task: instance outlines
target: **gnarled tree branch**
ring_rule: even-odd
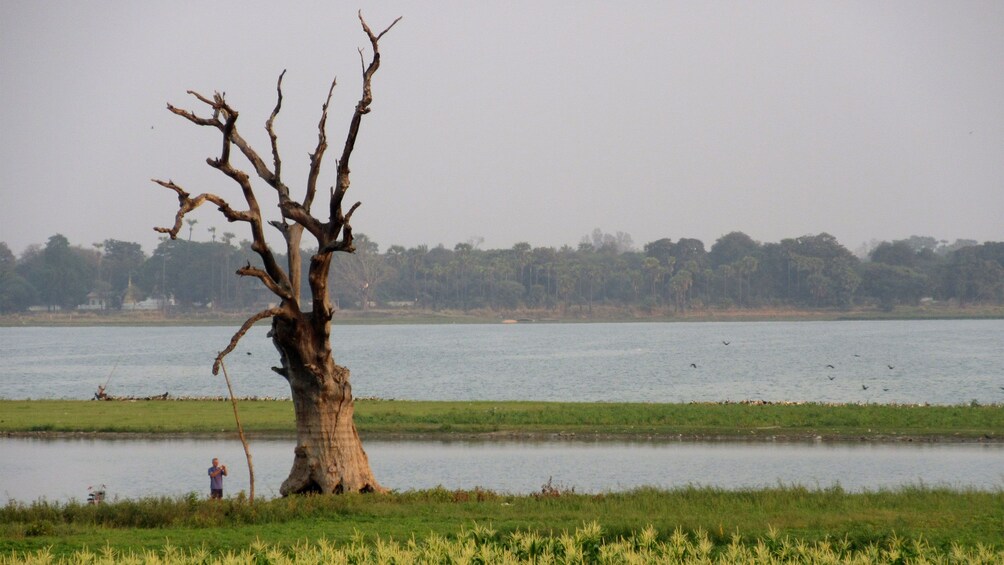
[[[156,179],[150,179],[154,182],[177,193],[179,200],[179,210],[176,215],[174,226],[170,228],[154,227],[155,231],[167,234],[174,240],[181,228],[184,216],[207,201],[214,203],[230,222],[240,221],[251,222],[251,217],[249,213],[234,210],[227,202],[217,195],[209,193],[204,193],[193,198],[179,186],[172,181],[164,181]]]
[[[350,172],[349,163],[355,144],[363,115],[369,113],[372,100],[372,93],[371,86],[372,78],[380,64],[379,39],[393,27],[402,18],[398,18],[379,34],[375,35],[366,23],[360,11],[358,15],[360,22],[370,41],[372,52],[372,56],[369,64],[363,71],[363,78],[362,95],[356,106],[337,167],[336,185],[330,200],[328,234],[330,240],[334,240],[343,227],[342,222],[338,220],[341,215],[341,204],[350,184],[349,176]]]
[[[349,165],[363,115],[369,113],[372,100],[372,79],[380,65],[379,41],[401,18],[396,19],[380,33],[374,33],[359,12],[358,17],[370,43],[372,55],[367,64],[360,50],[363,80],[361,97],[355,107],[340,158],[336,163],[336,183],[330,194],[328,221],[324,222],[311,215],[310,209],[316,194],[322,160],[327,148],[326,124],[328,109],[337,80],[332,80],[319,120],[317,145],[311,155],[306,190],[302,204],[291,198],[288,187],[281,180],[282,164],[274,125],[283,103],[282,83],[286,71],[280,74],[276,84],[276,103],[265,125],[270,141],[272,169],[239,133],[237,126],[239,113],[226,102],[225,94],[217,92],[210,98],[192,90],[186,92],[213,110],[211,117],[202,117],[194,112],[168,104],[169,111],[197,125],[215,128],[222,133],[220,157],[207,159],[207,163],[230,178],[241,187],[248,210],[236,210],[218,195],[207,193],[193,197],[172,181],[153,180],[178,194],[179,207],[173,228],[154,228],[176,239],[186,214],[208,201],[214,203],[229,221],[243,221],[251,225],[252,249],[262,259],[263,269],[247,266],[237,271],[239,275],[257,278],[287,306],[294,305],[298,312],[300,234],[306,229],[318,242],[318,253],[311,259],[310,280],[314,303],[313,308],[319,319],[329,320],[333,311],[327,291],[327,272],[330,266],[330,253],[354,251],[351,218],[361,203],[357,202],[345,214],[342,208],[343,200],[349,186]],[[264,231],[265,222],[248,174],[232,164],[232,149],[234,145],[248,161],[257,176],[277,192],[281,221],[268,222],[281,230],[287,243],[288,271],[281,269],[266,241]]]
[[[322,111],[320,120],[318,124],[318,141],[314,152],[310,154],[310,166],[307,183],[307,189],[303,203],[304,210],[309,211],[316,193],[316,188],[317,180],[320,170],[322,159],[327,147],[326,127],[327,113],[333,91],[337,83],[337,79],[333,79],[331,83],[327,97],[322,107]]]
[[[285,295],[285,291],[274,282],[265,271],[251,266],[249,263],[245,266],[240,268],[235,272],[240,276],[250,277],[258,279],[271,291],[278,296],[286,298],[292,298]]]
[[[281,161],[277,144],[277,136],[274,130],[273,124],[281,108],[283,98],[282,91],[282,81],[286,71],[284,69],[278,78],[276,87],[277,95],[276,104],[269,118],[266,122],[266,130],[269,135],[273,158],[274,176],[277,179],[281,178]],[[280,197],[284,196],[280,193]]]
[[[213,118],[201,118],[192,112],[178,108],[170,104],[166,104],[169,111],[184,118],[197,125],[204,126],[214,127],[222,131],[223,129],[223,123],[218,118],[218,114],[214,114]],[[208,100],[204,97],[192,91],[187,92],[212,107],[215,106],[213,102]]]
[[[285,300],[295,300],[291,282],[286,274],[278,265],[272,252],[265,239],[262,215],[248,175],[242,171],[233,167],[230,160],[231,144],[236,145],[254,166],[259,175],[271,184],[278,181],[264,163],[239,135],[236,126],[239,113],[228,105],[223,94],[215,93],[212,100],[194,91],[187,92],[213,109],[213,118],[202,118],[190,111],[179,109],[169,104],[167,109],[197,125],[213,127],[222,131],[222,145],[220,157],[207,159],[207,163],[225,174],[240,185],[249,210],[242,213],[241,220],[246,221],[251,225],[252,237],[252,248],[261,258],[269,276],[274,283],[269,289],[281,289],[276,295]],[[177,189],[164,183],[158,183],[179,193],[180,206],[174,230],[158,229],[175,239],[182,217],[202,202],[189,198]]]
[[[234,335],[226,348],[218,354],[214,362],[212,372],[215,376],[218,374],[220,366],[225,356],[232,352],[236,347],[241,338],[247,333],[254,324],[263,319],[271,317],[285,315],[285,310],[280,307],[274,307],[260,312],[247,319],[241,327]]]
[[[238,137],[235,126],[239,114],[228,106],[221,95],[215,95],[216,107],[222,111],[226,119],[223,131],[224,141],[220,159],[207,159],[208,164],[222,172],[240,185],[250,210],[253,243],[252,248],[262,259],[266,272],[282,292],[277,295],[284,300],[295,300],[295,293],[287,273],[279,267],[272,252],[267,243],[265,237],[261,211],[248,174],[234,167],[230,160],[230,146],[235,137]],[[247,152],[242,151],[246,157]]]

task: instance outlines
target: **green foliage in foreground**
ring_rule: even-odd
[[[799,487],[735,491],[690,487],[668,491],[646,488],[617,493],[579,494],[548,484],[534,495],[510,495],[475,489],[451,491],[443,488],[387,494],[295,497],[248,502],[240,496],[220,501],[207,501],[193,494],[186,497],[119,501],[96,506],[74,502],[62,504],[39,501],[29,504],[9,503],[0,509],[0,554],[70,556],[87,549],[104,548],[118,556],[164,549],[166,543],[192,556],[203,550],[217,556],[244,551],[258,543],[278,551],[290,551],[295,545],[322,539],[339,544],[353,543],[365,532],[367,544],[379,547],[378,539],[437,545],[442,540],[464,540],[458,532],[474,523],[491,525],[494,533],[486,538],[504,546],[515,533],[554,538],[595,520],[603,524],[603,544],[630,538],[650,527],[662,533],[654,537],[661,543],[670,541],[675,530],[703,537],[717,555],[726,553],[737,532],[744,547],[755,548],[763,539],[786,537],[811,545],[840,542],[849,551],[866,552],[905,540],[925,540],[925,544],[946,554],[954,547],[1004,549],[1004,493],[912,487],[894,491],[847,493],[838,487],[814,491]]]
[[[783,404],[758,405],[744,404],[558,403],[554,402],[478,401],[473,402],[357,400],[355,418],[361,434],[464,434],[473,433],[594,434],[645,437],[650,436],[699,435],[754,437],[784,436],[865,437],[898,436],[922,437],[932,436],[972,438],[1004,436],[1004,411],[998,406],[951,406]],[[0,400],[0,432],[38,432],[215,433],[234,430],[233,414],[228,402],[209,400],[112,402],[50,400],[20,401]],[[243,425],[249,433],[293,434],[294,428],[292,403],[284,400],[246,400],[239,403]]]
[[[421,540],[412,537],[404,541],[378,538],[369,541],[360,533],[347,543],[332,543],[323,538],[313,542],[304,541],[287,548],[256,541],[244,549],[214,552],[204,548],[182,549],[167,543],[160,550],[118,551],[108,546],[96,551],[84,549],[63,558],[56,557],[47,549],[24,553],[0,554],[0,565],[19,563],[169,563],[192,564],[218,563],[277,564],[314,563],[646,563],[720,564],[751,563],[1004,563],[1004,550],[981,546],[970,548],[954,545],[945,551],[933,547],[922,539],[891,538],[883,543],[873,543],[857,549],[846,539],[828,539],[811,543],[781,535],[775,530],[755,540],[746,540],[738,533],[732,534],[727,544],[717,545],[704,530],[689,534],[677,527],[668,537],[650,526],[625,536],[611,536],[594,520],[572,531],[545,535],[530,530],[501,534],[489,526],[475,524],[450,537],[431,535]]]

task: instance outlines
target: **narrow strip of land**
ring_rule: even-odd
[[[1004,441],[1004,410],[999,406],[962,405],[956,406],[781,404],[728,404],[708,403],[672,404],[621,403],[492,402],[361,400],[356,402],[356,422],[362,436],[393,436],[405,439],[449,436],[591,438],[628,439],[818,439],[840,441]],[[63,400],[0,400],[0,434],[100,434],[207,435],[234,432],[235,426],[230,404],[217,400],[85,401]],[[242,422],[247,433],[262,435],[292,435],[295,431],[292,403],[286,400],[244,400],[239,403]]]

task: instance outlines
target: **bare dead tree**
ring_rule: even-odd
[[[235,272],[240,276],[256,278],[278,298],[278,304],[248,317],[213,363],[213,373],[217,375],[223,360],[256,322],[271,318],[270,337],[279,353],[281,366],[271,368],[288,381],[294,407],[297,438],[292,469],[280,489],[281,494],[363,492],[383,490],[373,476],[353,420],[354,407],[348,369],[334,363],[330,342],[330,326],[334,311],[328,290],[329,272],[334,252],[354,253],[353,233],[350,221],[360,202],[344,210],[344,199],[351,183],[349,164],[363,116],[370,112],[372,79],[380,65],[379,41],[400,19],[399,17],[380,33],[373,33],[359,12],[359,21],[370,42],[371,56],[367,62],[362,48],[359,52],[362,65],[362,94],[355,108],[341,154],[336,164],[336,179],[326,207],[327,220],[311,215],[323,157],[328,146],[326,132],[327,111],[337,81],[333,80],[319,118],[317,146],[309,156],[309,167],[303,199],[296,201],[281,176],[282,166],[274,124],[282,105],[282,82],[285,71],[278,77],[276,105],[264,126],[270,138],[271,164],[259,155],[237,131],[238,113],[218,91],[210,98],[192,91],[187,92],[211,110],[209,118],[168,104],[168,110],[196,125],[217,129],[223,136],[220,157],[208,158],[207,163],[234,181],[240,187],[246,208],[236,208],[218,194],[204,193],[193,196],[173,181],[152,180],[177,194],[179,206],[173,227],[154,229],[175,239],[187,214],[207,202],[214,204],[229,222],[247,223],[252,234],[252,249],[261,260],[262,267],[246,265]],[[283,269],[265,239],[265,222],[249,174],[232,163],[233,148],[245,157],[259,179],[277,194],[280,220],[267,222],[283,234],[288,265]],[[308,282],[311,294],[309,308],[301,308],[301,240],[305,231],[316,240],[316,252],[309,257]]]

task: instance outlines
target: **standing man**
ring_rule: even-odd
[[[223,477],[228,474],[226,466],[220,466],[217,458],[212,458],[212,466],[208,470],[208,474],[210,478],[210,498],[215,499],[222,499],[223,495]]]

